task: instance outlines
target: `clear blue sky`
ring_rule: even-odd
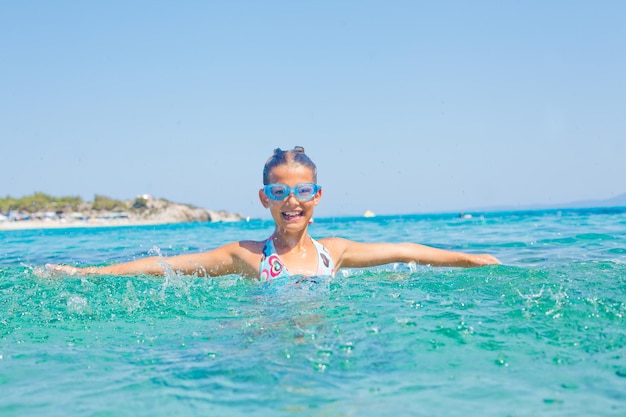
[[[613,197],[626,191],[626,1],[227,1],[7,1],[0,3],[0,196],[20,196],[40,191],[56,195],[78,195],[90,201],[96,193],[116,198],[131,198],[143,193],[213,209],[225,209],[256,217],[269,217],[258,201],[262,166],[275,147],[303,146],[317,164],[324,195],[317,216],[361,214],[368,209],[380,214],[462,211],[473,207],[565,202]]]

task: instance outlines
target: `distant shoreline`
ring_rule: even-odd
[[[186,223],[195,223],[201,221],[189,221],[187,222],[173,221],[137,220],[123,219],[111,220],[73,221],[47,220],[36,220],[6,221],[0,222],[0,231],[25,230],[65,229],[86,228],[126,227],[141,226],[145,226]],[[205,221],[205,223],[211,223],[211,221]]]
[[[13,199],[3,205],[9,205],[9,209],[4,211],[0,209],[0,230],[27,230],[95,227],[114,227],[210,222],[233,222],[247,219],[238,213],[232,213],[224,210],[216,211],[168,201],[161,199],[155,199],[148,195],[139,196],[135,200],[119,201],[102,197],[96,202],[82,202],[81,200],[59,203],[57,198],[41,194],[37,194],[18,200]],[[36,206],[36,211],[30,208]]]

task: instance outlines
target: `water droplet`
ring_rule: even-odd
[[[320,357],[328,358],[332,356],[333,354],[332,350],[328,349],[319,349],[317,353]]]
[[[326,371],[328,367],[328,364],[320,362],[313,362],[313,368],[319,372],[323,372],[322,373]]]
[[[497,359],[494,361],[496,365],[506,367],[510,366],[506,360],[503,355],[499,355]]]
[[[350,341],[349,343],[343,344],[339,346],[339,349],[343,352],[347,354],[351,354],[354,348],[354,346]]]

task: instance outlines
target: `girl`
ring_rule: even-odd
[[[305,153],[301,146],[290,150],[276,149],[265,165],[263,173],[263,187],[259,192],[260,203],[269,210],[275,222],[275,230],[269,238],[263,241],[240,241],[231,243],[207,252],[169,257],[152,257],[110,266],[79,268],[62,265],[46,265],[50,270],[76,275],[127,275],[140,274],[163,275],[169,268],[179,273],[215,276],[231,274],[268,281],[291,275],[311,276],[320,275],[334,275],[340,268],[359,268],[398,262],[457,267],[474,267],[501,263],[494,257],[487,254],[476,255],[438,249],[413,243],[361,243],[337,237],[324,238],[316,241],[308,233],[308,226],[322,195],[322,189],[317,183],[317,172],[315,164]]]

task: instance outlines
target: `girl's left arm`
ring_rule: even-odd
[[[478,267],[501,263],[498,259],[488,254],[471,254],[440,249],[414,243],[361,243],[339,238],[327,238],[323,242],[333,257],[337,269],[344,267],[360,268],[386,264],[396,262],[414,262],[418,264],[442,267]]]

